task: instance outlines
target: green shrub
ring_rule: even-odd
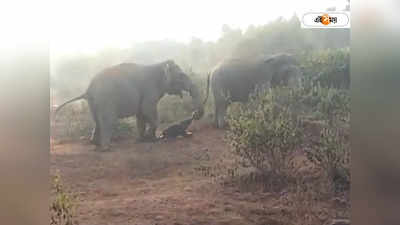
[[[307,90],[303,90],[304,96],[300,97],[299,101],[314,112],[315,117],[314,119],[326,120],[329,124],[340,121],[342,122],[349,123],[350,119],[350,99],[349,90],[337,89],[333,88],[323,87],[317,83],[318,84],[313,83],[311,87]]]
[[[342,91],[335,89],[330,88],[323,91],[325,91],[324,95],[321,95],[321,100],[317,106],[318,110],[322,114],[324,119],[330,123],[334,123],[336,121],[340,121],[348,123],[350,120],[350,97],[348,91]]]
[[[349,48],[344,48],[340,49],[327,49],[304,53],[299,56],[299,60],[304,74],[305,83],[311,84],[311,81],[315,83],[320,83],[322,87],[330,87],[344,89],[348,89],[350,86],[350,52]]]
[[[307,158],[324,172],[332,183],[335,190],[346,190],[349,185],[349,137],[348,139],[350,112],[350,102],[349,91],[325,87],[313,84],[310,89],[304,86],[296,88],[276,87],[271,89],[259,88],[246,104],[238,104],[236,108],[228,111],[228,119],[229,129],[227,133],[227,139],[231,146],[234,153],[242,159],[244,166],[250,166],[259,170],[262,174],[273,175],[273,179],[281,183],[297,176],[295,171],[291,164],[292,154],[296,149],[306,147]],[[304,126],[307,121],[312,123],[318,128],[316,133]],[[321,135],[317,136],[320,129]]]
[[[305,94],[302,99],[302,103],[312,110],[312,116],[307,119],[317,120],[326,125],[322,127],[320,136],[312,143],[303,143],[309,146],[306,150],[307,158],[321,169],[332,183],[332,187],[337,191],[348,190],[350,182],[350,146],[349,142],[350,114],[350,97],[349,90],[343,89],[339,89],[328,87],[323,87],[318,83],[310,82],[310,88],[303,89]]]
[[[349,189],[350,179],[350,145],[345,133],[339,129],[332,127],[322,128],[320,139],[316,142],[311,145],[306,151],[308,159],[312,162],[318,166],[323,169],[329,180],[333,184],[335,191],[339,192],[345,190]]]
[[[58,172],[53,178],[52,197],[52,201],[50,205],[50,225],[73,225],[77,224],[74,218],[75,202],[74,198],[70,194],[65,191],[59,176]]]
[[[234,152],[243,159],[244,165],[248,165],[257,168],[261,173],[273,175],[274,179],[280,179],[285,180],[289,174],[291,166],[290,161],[292,154],[300,142],[301,134],[300,127],[296,116],[291,112],[291,108],[284,104],[277,104],[278,100],[283,101],[290,97],[291,92],[286,89],[270,89],[262,91],[251,97],[250,103],[240,105],[239,109],[228,115],[228,123],[230,128],[227,134],[227,138]]]

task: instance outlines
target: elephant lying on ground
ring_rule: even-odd
[[[247,102],[250,95],[255,89],[257,85],[273,85],[282,84],[292,86],[298,85],[301,80],[301,71],[295,59],[292,55],[283,53],[279,54],[273,55],[265,59],[250,60],[246,59],[229,59],[222,62],[213,69],[212,73],[211,86],[214,96],[215,118],[214,123],[219,128],[224,128],[224,119],[229,102]]]
[[[149,140],[153,141],[156,140],[155,133],[159,122],[158,117],[157,106],[159,101],[165,94],[178,95],[182,97],[182,91],[190,92],[196,112],[196,119],[200,119],[203,115],[204,111],[199,90],[193,83],[189,77],[183,72],[180,67],[171,60],[168,60],[157,64],[147,65],[143,65],[132,63],[123,63],[106,69],[99,73],[92,79],[88,88],[84,94],[68,101],[59,106],[56,111],[57,112],[64,106],[69,103],[81,99],[86,99],[96,125],[92,133],[91,142],[97,146],[96,149],[103,151],[109,150],[113,125],[117,119],[136,115],[137,126],[139,135],[139,141]],[[146,131],[146,124],[150,125],[147,133]]]
[[[160,138],[175,138],[179,136],[187,136],[188,134],[189,133],[185,130],[189,127],[193,120],[197,118],[196,112],[194,112],[191,117],[185,119],[177,123],[171,125],[162,131]],[[208,74],[207,81],[207,86],[206,90],[210,89],[209,88],[210,78],[210,74]],[[205,106],[205,104],[207,101],[209,94],[209,92],[207,91],[205,100],[204,101],[202,105]]]

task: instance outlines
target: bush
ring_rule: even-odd
[[[349,90],[344,90],[332,88],[324,87],[318,84],[312,83],[309,89],[303,89],[304,96],[300,97],[299,101],[314,112],[315,118],[313,119],[318,119],[327,121],[330,124],[338,122],[342,122],[349,123],[350,119],[350,99]]]
[[[329,180],[329,181],[333,183],[334,190],[337,192],[341,192],[348,189],[350,184],[350,145],[346,136],[341,130],[334,127],[328,127],[322,129],[320,139],[316,142],[311,145],[306,151],[308,159],[312,162],[318,166],[323,169]]]
[[[278,182],[289,181],[298,175],[291,164],[292,154],[298,148],[306,148],[307,157],[311,163],[320,168],[332,183],[335,190],[340,191],[347,190],[350,182],[349,160],[350,150],[348,137],[350,116],[350,99],[348,90],[342,90],[333,88],[323,87],[319,84],[311,83],[307,89],[307,85],[298,88],[276,87],[271,89],[259,88],[246,104],[240,104],[233,110],[229,110],[228,119],[229,129],[227,133],[227,139],[236,155],[243,160],[243,165],[253,167],[259,170],[262,174],[273,175],[273,179]],[[306,129],[306,122],[310,122],[316,127],[311,130]],[[322,134],[318,137],[320,130]]]
[[[74,210],[75,204],[74,200],[70,195],[70,194],[65,191],[60,179],[60,175],[57,173],[53,178],[53,183],[52,194],[53,192],[52,201],[50,207],[50,225],[73,225],[77,224],[74,218]]]
[[[239,105],[239,109],[231,113],[228,117],[228,123],[230,128],[227,135],[227,138],[235,154],[239,155],[243,160],[244,165],[249,165],[256,168],[263,174],[271,174],[276,181],[283,181],[289,176],[291,167],[290,160],[293,153],[300,142],[301,134],[299,123],[297,116],[293,114],[290,107],[284,104],[277,104],[277,101],[285,101],[292,97],[291,92],[284,88],[280,89],[270,89],[258,92],[256,95],[252,96],[248,104]]]
[[[78,139],[81,137],[90,137],[92,130],[95,125],[90,112],[87,102],[82,101],[79,105],[77,103],[69,105],[65,107],[59,112],[55,118],[55,122],[53,123],[52,132],[53,137],[60,139]]]
[[[307,107],[313,111],[309,119],[316,121],[320,121],[320,136],[312,140],[312,143],[303,143],[309,147],[306,150],[307,158],[321,169],[332,183],[335,190],[338,191],[348,190],[350,182],[350,151],[349,136],[350,114],[350,97],[349,90],[343,89],[338,89],[330,87],[324,87],[319,83],[309,80],[302,89],[304,96],[299,98],[302,103]]]
[[[349,123],[350,119],[350,97],[348,91],[342,91],[335,89],[330,88],[328,89],[322,89],[324,92],[320,97],[321,100],[317,106],[318,111],[323,115],[323,119],[327,120],[331,124],[337,122],[344,122]]]
[[[326,49],[322,50],[314,51],[310,53],[307,52],[300,55],[299,58],[304,75],[305,82],[311,85],[311,80],[314,84],[319,83],[323,87],[331,87],[341,89],[349,89],[350,85],[350,52],[349,48],[343,48],[341,49]]]
[[[313,139],[312,143],[303,143],[309,147],[306,150],[307,158],[321,169],[329,179],[335,191],[343,191],[349,189],[350,179],[350,149],[349,138],[350,112],[350,97],[349,90],[324,87],[318,83],[310,81],[303,90],[305,94],[302,101],[306,106],[312,109],[312,114],[311,119],[320,121],[321,127],[320,137]]]

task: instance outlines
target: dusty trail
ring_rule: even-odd
[[[112,152],[100,153],[93,151],[93,146],[87,144],[83,141],[54,145],[51,154],[51,172],[59,170],[66,187],[78,195],[80,201],[77,211],[77,219],[81,225],[132,224],[144,225],[161,224],[249,224],[280,224],[275,222],[266,208],[273,208],[274,197],[269,194],[262,195],[240,194],[233,189],[222,188],[207,177],[202,176],[194,169],[205,161],[216,160],[227,147],[222,140],[224,135],[223,131],[204,126],[191,137],[156,143],[145,143],[135,144],[133,140],[125,140],[115,143]]]

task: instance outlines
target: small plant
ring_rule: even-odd
[[[53,199],[50,206],[50,212],[51,218],[50,225],[73,225],[77,224],[74,218],[74,205],[75,207],[74,199],[65,191],[61,181],[59,173],[57,173],[53,179]]]

